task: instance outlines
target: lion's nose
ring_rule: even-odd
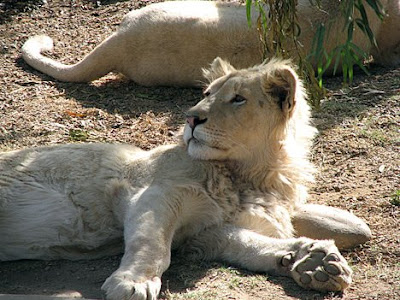
[[[200,117],[196,116],[188,116],[187,115],[186,120],[190,128],[194,129],[197,125],[201,124],[207,121],[207,119],[200,119]]]

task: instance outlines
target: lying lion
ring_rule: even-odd
[[[28,40],[22,48],[22,56],[29,65],[61,81],[86,82],[96,79],[112,71],[120,72],[139,84],[150,86],[157,85],[196,86],[201,84],[201,69],[207,66],[215,57],[220,56],[240,68],[254,66],[262,61],[262,49],[255,23],[250,29],[247,24],[245,7],[234,3],[222,3],[207,1],[174,1],[154,4],[127,14],[118,30],[98,46],[81,61],[74,65],[65,65],[42,55],[41,51],[52,50],[53,41],[48,36],[36,36]],[[391,66],[400,63],[400,7],[398,0],[382,0],[389,14],[382,23],[366,3],[370,26],[377,39],[379,49],[371,49],[369,40],[357,27],[354,32],[354,43],[365,51],[373,54],[376,61]],[[337,19],[330,31],[326,48],[328,52],[346,40],[347,36],[338,8],[340,1],[325,0],[321,1],[321,9],[312,6],[310,0],[299,0],[298,13],[301,29],[300,41],[304,46],[304,52],[309,54],[315,32],[319,24],[326,22],[333,18]],[[291,45],[286,45],[286,50],[296,56],[297,50]],[[254,14],[254,20],[258,17]]]
[[[276,60],[248,69],[237,70],[218,57],[205,74],[207,78],[215,78],[204,91],[204,99],[187,112],[182,144],[162,146],[148,152],[128,145],[94,144],[76,144],[28,149],[0,154],[0,260],[33,259],[84,259],[123,252],[120,247],[123,236],[125,247],[120,266],[102,285],[108,299],[156,299],[161,287],[161,276],[170,264],[171,248],[180,248],[211,260],[221,260],[252,271],[272,273],[292,277],[301,287],[323,291],[341,291],[351,283],[352,271],[336,247],[352,247],[371,238],[369,227],[355,216],[345,211],[321,205],[305,204],[307,194],[305,186],[312,178],[313,168],[307,157],[315,130],[309,123],[309,110],[302,84],[288,62]]]

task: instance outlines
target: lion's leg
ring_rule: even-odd
[[[249,230],[238,228],[234,226],[218,227],[208,230],[200,235],[188,246],[189,250],[194,250],[199,253],[204,253],[205,258],[212,259],[219,259],[253,271],[262,272],[292,277],[301,287],[325,291],[340,291],[346,288],[351,282],[352,271],[332,240],[323,240],[319,241],[306,238],[298,238],[280,239],[267,237]]]
[[[292,216],[292,222],[298,236],[303,236],[315,239],[333,239],[339,249],[351,248],[364,243],[371,239],[371,231],[366,223],[351,213],[337,208],[322,205],[306,204],[298,207]]]
[[[147,300],[148,299],[156,299],[161,289],[161,275],[168,267],[170,263],[170,257],[171,245],[177,219],[174,213],[164,200],[165,196],[163,195],[162,190],[156,187],[150,187],[144,191],[138,196],[134,197],[127,206],[121,210],[126,210],[124,222],[124,229],[125,251],[119,267],[105,282],[102,287],[105,292],[108,299],[122,300],[129,299]]]

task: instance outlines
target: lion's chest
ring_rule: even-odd
[[[179,245],[182,241],[195,235],[209,227],[232,221],[239,210],[240,204],[239,192],[235,187],[227,174],[218,169],[219,172],[211,172],[200,185],[196,184],[183,187],[181,191],[180,203],[182,204],[180,212],[180,221],[174,239],[174,245]]]

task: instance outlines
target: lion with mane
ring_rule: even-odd
[[[248,69],[238,70],[218,57],[204,74],[211,82],[204,92],[204,99],[187,111],[181,143],[163,146],[147,151],[128,145],[112,144],[70,144],[13,151],[0,154],[0,260],[35,259],[79,259],[124,253],[119,267],[102,285],[108,299],[156,299],[161,289],[161,276],[170,264],[171,249],[179,248],[209,260],[221,260],[252,271],[272,273],[292,277],[301,287],[323,291],[341,291],[351,283],[352,271],[337,248],[348,248],[367,241],[371,236],[368,226],[360,219],[346,211],[321,205],[306,204],[307,192],[306,186],[312,179],[313,168],[307,157],[315,130],[310,124],[310,113],[302,84],[289,61],[274,60]]]

